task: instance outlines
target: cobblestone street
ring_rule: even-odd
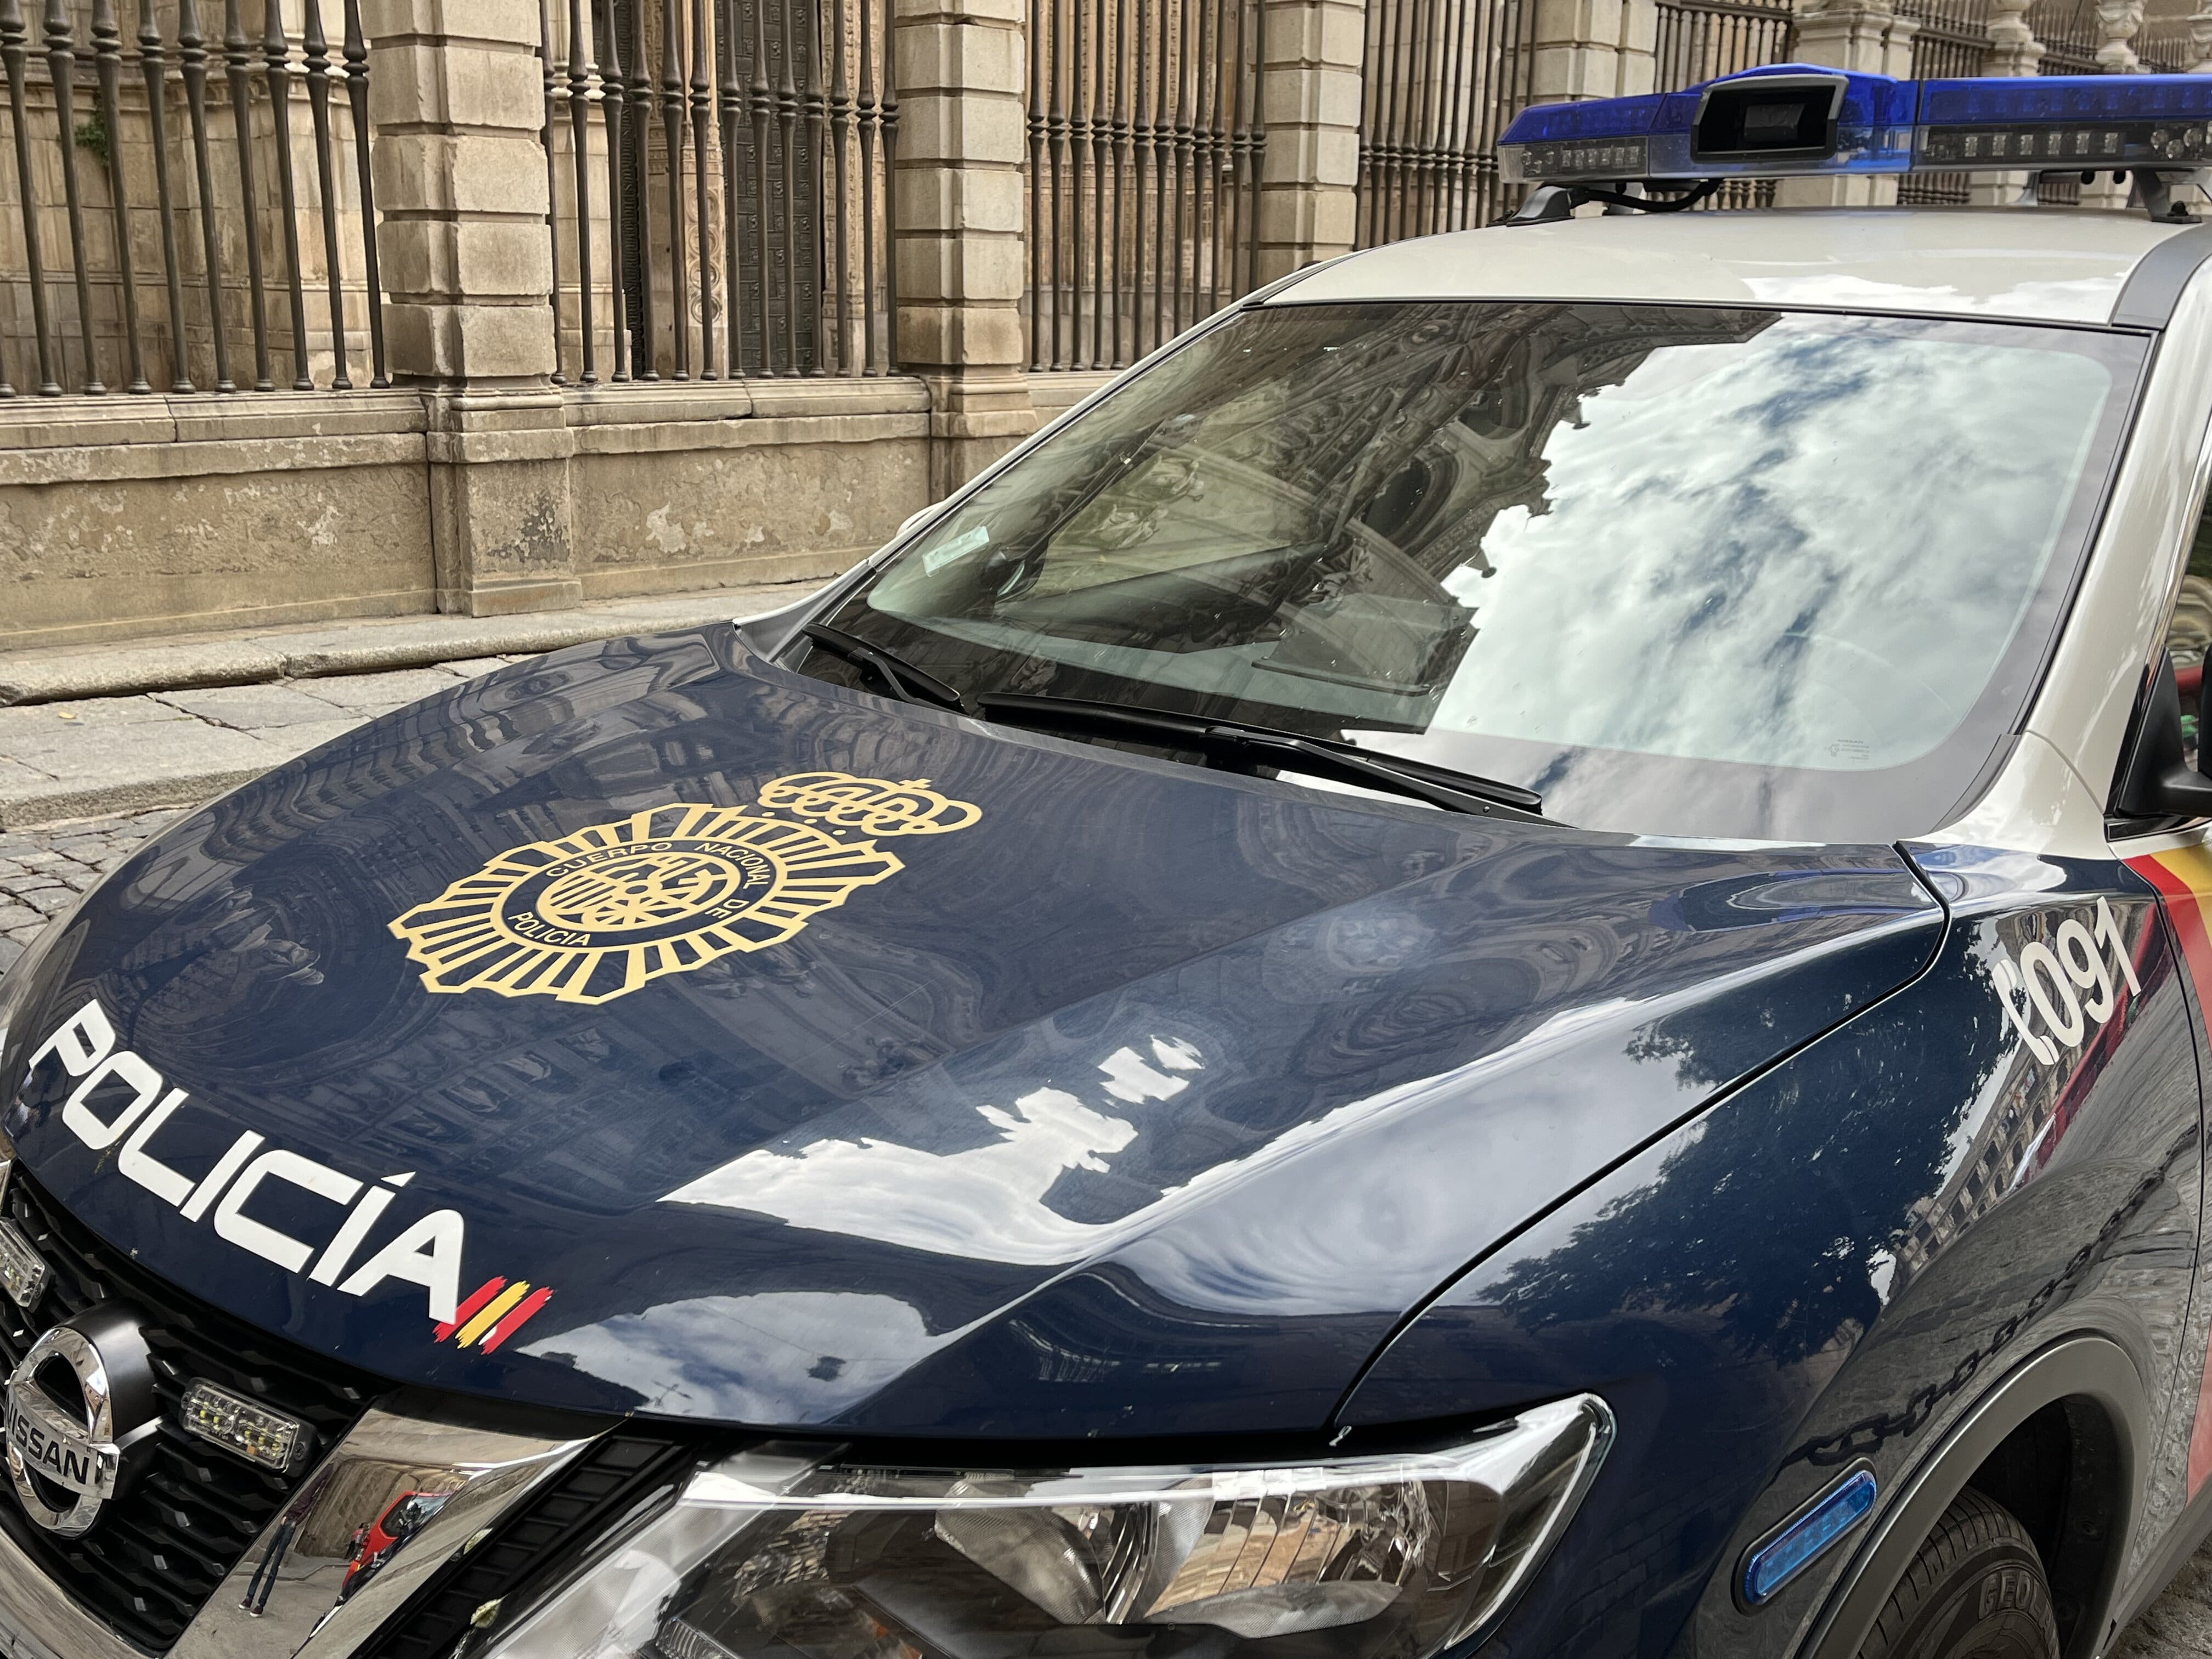
[[[139,842],[181,814],[182,809],[165,809],[125,816],[15,831],[0,830],[0,974],[10,968],[51,917],[65,909],[97,877],[123,860]]]

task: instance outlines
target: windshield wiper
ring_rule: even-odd
[[[975,711],[963,694],[940,679],[884,647],[860,639],[828,624],[809,622],[799,629],[804,637],[872,675],[896,700],[972,714]]]
[[[1517,786],[1266,727],[1211,717],[1174,714],[1067,698],[1014,694],[987,694],[975,700],[975,709],[984,719],[1073,735],[1143,740],[1274,767],[1277,770],[1307,773],[1394,793],[1451,811],[1540,819],[1541,796]]]

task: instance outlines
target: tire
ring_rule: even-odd
[[[2031,1538],[2008,1510],[1969,1488],[1945,1512],[1893,1592],[1871,1634],[1859,1650],[1859,1659],[2057,1659],[2061,1650],[2045,1572]]]

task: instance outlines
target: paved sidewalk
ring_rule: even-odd
[[[381,714],[520,658],[477,659],[407,671],[0,708],[0,830],[145,807],[194,805]]]
[[[597,602],[569,610],[482,618],[441,615],[356,619],[322,624],[145,639],[79,647],[0,650],[0,707],[199,687],[242,685],[294,678],[382,672],[493,655],[533,654],[592,640],[653,632],[729,617],[763,614],[818,589],[820,580],[802,581]]]
[[[509,619],[415,618],[402,623],[355,623],[316,633],[145,646],[46,660],[46,686],[105,684],[129,671],[165,684],[135,695],[83,696],[0,706],[0,830],[159,806],[196,805],[377,716],[554,644],[664,629],[770,611],[812,592],[813,584],[792,584]],[[343,663],[405,660],[436,646],[494,638],[524,642],[498,655],[456,651],[453,659],[386,672],[335,672]],[[0,705],[9,674],[27,684],[30,653],[0,655]],[[244,677],[235,683],[194,684],[193,673],[220,674],[228,661]],[[274,662],[288,670],[274,680],[259,671]],[[271,651],[270,637],[291,654]]]
[[[170,809],[0,834],[0,976],[22,952],[50,915],[59,913],[102,872],[122,860],[138,842],[180,815]],[[2167,1592],[2125,1632],[2111,1651],[2111,1659],[2212,1659],[2212,1544],[2189,1562]]]

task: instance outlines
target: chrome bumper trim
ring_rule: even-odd
[[[403,1401],[372,1407],[309,1476],[204,1606],[170,1653],[173,1659],[341,1659],[359,1649],[440,1567],[472,1546],[514,1504],[597,1437],[555,1427],[535,1434],[500,1431],[391,1408]],[[0,1659],[145,1659],[52,1581],[33,1557],[0,1530]],[[373,1530],[409,1495],[431,1500],[415,1530],[372,1557]]]
[[[441,1566],[474,1544],[510,1507],[592,1442],[592,1433],[497,1431],[400,1410],[404,1398],[372,1408],[301,1485],[192,1622],[172,1652],[172,1659],[240,1659],[240,1656],[298,1656],[298,1659],[337,1659],[356,1650]],[[386,1549],[376,1548],[396,1507],[411,1498],[415,1527]],[[94,1659],[143,1659],[108,1637],[106,1646],[81,1650]],[[64,1650],[63,1659],[78,1659],[78,1650]],[[531,1420],[518,1412],[518,1429]]]

